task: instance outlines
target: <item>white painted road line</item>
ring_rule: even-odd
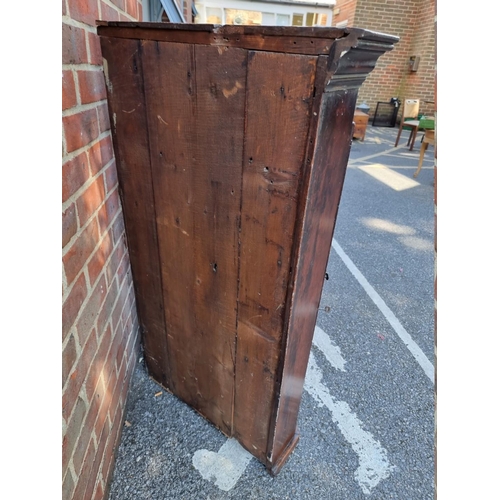
[[[346,362],[342,356],[341,352],[339,347],[334,345],[331,340],[327,333],[323,331],[320,327],[316,326],[314,331],[313,344],[321,350],[333,368],[337,369],[341,371],[345,371],[344,367]]]
[[[223,491],[228,491],[233,488],[245,470],[248,464],[253,457],[239,444],[237,440],[231,438],[224,443],[217,453],[204,449],[198,450],[194,453],[192,461],[193,465],[200,473],[204,479],[212,481]]]
[[[388,462],[387,452],[373,436],[362,428],[362,423],[352,411],[347,403],[343,401],[334,401],[328,389],[322,382],[323,374],[316,361],[313,353],[311,351],[307,370],[304,389],[318,402],[319,406],[326,406],[332,415],[333,422],[337,424],[344,437],[351,445],[359,460],[359,465],[355,473],[356,480],[365,494],[370,494],[373,488],[383,479],[388,478],[394,467]]]
[[[369,283],[360,271],[346,254],[337,242],[333,239],[331,245],[349,270],[360,284],[374,303],[379,309],[419,364],[434,385],[434,366],[432,364],[399,321],[380,296]]]

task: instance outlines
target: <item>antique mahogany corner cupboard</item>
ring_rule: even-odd
[[[352,139],[353,117],[358,89],[381,55],[392,48],[399,38],[360,29],[193,25],[152,23],[98,22],[121,196],[146,362],[151,377],[200,413],[227,435],[234,437],[275,475],[280,469],[297,443],[296,422],[333,231]]]

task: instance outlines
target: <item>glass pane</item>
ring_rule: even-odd
[[[218,8],[208,7],[206,9],[206,15],[207,17],[206,22],[210,24],[222,24],[222,9]]]
[[[292,25],[295,26],[303,26],[303,14],[295,14],[294,12],[292,20]]]
[[[320,14],[319,17],[319,21],[318,25],[323,26],[327,26],[327,14]]]
[[[308,12],[306,15],[306,26],[314,26],[315,22],[314,23],[315,14],[313,13]]]
[[[290,24],[290,16],[285,14],[277,14],[276,19],[276,25],[279,26],[289,26]]]
[[[275,25],[275,17],[274,13],[267,13],[263,12],[262,15],[262,25],[268,26],[272,26]]]

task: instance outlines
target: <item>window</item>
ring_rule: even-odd
[[[303,26],[303,14],[300,14],[294,13],[292,19],[292,25],[295,26]]]
[[[269,13],[263,12],[262,15],[262,25],[267,26],[271,26],[275,25],[275,14],[273,13]]]
[[[218,8],[208,7],[206,9],[206,22],[209,24],[222,24],[222,9]]]
[[[276,25],[279,26],[289,26],[290,24],[290,16],[286,14],[277,14],[276,17]]]
[[[314,13],[308,12],[306,15],[306,26],[315,26],[317,22],[317,19],[318,15]]]

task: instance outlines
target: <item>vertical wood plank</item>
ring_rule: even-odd
[[[238,237],[241,188],[241,162],[243,147],[246,67],[246,51],[239,49],[225,49],[214,47],[144,41],[145,82],[158,237],[161,265],[164,303],[171,365],[172,391],[197,410],[227,434],[231,434],[234,381],[238,268]]]
[[[119,180],[119,187],[124,216],[139,319],[141,327],[146,361],[150,374],[164,386],[169,387],[171,383],[169,369],[166,326],[164,318],[161,279],[155,218],[155,211],[149,152],[149,143],[142,73],[143,69],[140,54],[140,41],[114,38],[101,37],[101,44],[107,81],[109,112],[113,129],[113,141]]]
[[[297,267],[288,323],[287,340],[284,349],[284,361],[281,391],[272,446],[273,456],[271,465],[276,473],[286,458],[290,444],[295,438],[298,413],[322,288],[327,263],[352,140],[352,123],[358,88],[337,88],[323,94],[320,107],[318,129],[316,137],[309,182],[305,189],[306,198],[297,257]]]
[[[262,461],[266,459],[269,428],[275,397],[276,377],[282,337],[286,298],[290,275],[290,262],[296,216],[299,183],[305,153],[317,57],[250,51],[248,65],[246,123],[242,192],[239,300],[236,360],[236,378],[234,420],[234,434],[245,447]]]

